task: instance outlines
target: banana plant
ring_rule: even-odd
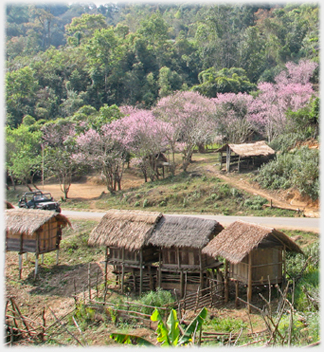
[[[193,343],[193,338],[194,334],[202,328],[202,325],[207,316],[207,309],[203,308],[187,327],[185,331],[182,334],[180,328],[176,310],[172,309],[165,325],[159,311],[155,308],[152,314],[150,320],[158,322],[157,331],[157,342],[160,343],[161,347],[170,347],[183,346],[188,345]],[[118,343],[127,344],[135,344],[141,346],[152,346],[153,344],[146,340],[140,337],[134,335],[114,333],[109,336]]]

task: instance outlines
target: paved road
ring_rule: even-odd
[[[239,219],[249,222],[280,229],[296,229],[306,231],[310,231],[319,233],[320,229],[320,218],[296,218],[292,217],[288,218],[280,217],[263,217],[241,216],[234,216],[212,215],[195,215],[171,214],[169,215],[186,216],[193,216],[201,218],[212,219],[216,220],[221,224],[226,226],[235,221]],[[100,220],[105,213],[106,212],[101,212],[71,211],[62,209],[62,214],[70,218],[76,218],[89,219]]]

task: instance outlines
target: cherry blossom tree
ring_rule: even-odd
[[[117,120],[109,124],[104,125],[99,132],[93,129],[88,130],[77,137],[76,141],[78,148],[78,153],[75,153],[74,159],[79,162],[86,163],[95,169],[101,171],[105,178],[107,189],[110,193],[114,193],[117,189],[121,191],[121,182],[123,174],[126,157],[126,151],[123,143],[121,143],[118,135],[116,135],[116,129],[114,124],[120,120]]]
[[[145,110],[124,108],[122,111],[129,113],[125,117],[113,123],[116,135],[121,143],[123,143],[127,150],[132,153],[135,157],[137,165],[139,166],[143,173],[146,182],[148,176],[152,181],[159,177],[156,162],[156,157],[165,149],[167,144],[164,135],[159,132],[165,127],[166,123],[155,118],[151,111]]]
[[[250,107],[251,113],[249,121],[259,128],[267,137],[269,142],[275,137],[287,128],[288,121],[285,114],[288,110],[293,112],[305,107],[309,102],[311,98],[315,93],[309,80],[317,64],[310,61],[301,61],[298,65],[290,62],[286,64],[287,70],[282,71],[279,75],[275,77],[275,83],[261,82],[258,86],[260,93],[257,98],[253,101]]]
[[[182,152],[183,159],[183,163],[182,167],[185,172],[191,160],[194,147],[200,144],[205,144],[210,138],[213,132],[210,126],[212,117],[215,112],[215,104],[209,99],[196,92],[184,91],[180,91],[172,95],[163,98],[158,102],[156,107],[153,111],[154,115],[168,124],[161,129],[161,131],[167,140],[173,156],[172,161],[173,167],[175,164],[174,154],[178,151]]]
[[[214,118],[214,127],[223,140],[230,143],[244,143],[246,141],[253,131],[253,124],[249,121],[250,111],[250,107],[253,100],[252,96],[246,93],[226,93],[222,94],[218,94],[216,98],[212,99],[216,106],[216,112]]]
[[[73,157],[76,147],[75,142],[75,124],[67,119],[59,119],[54,122],[47,123],[41,127],[43,141],[42,146],[44,149],[44,161],[46,172],[58,178],[61,190],[64,195],[64,199],[67,199],[69,190],[72,183],[72,177],[78,172],[80,164]]]

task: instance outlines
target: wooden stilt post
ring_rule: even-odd
[[[229,261],[225,260],[225,270],[224,287],[224,302],[227,303],[229,298],[229,288],[228,271],[228,262]]]
[[[161,248],[159,248],[159,266],[158,277],[159,275],[158,280],[158,287],[161,288],[162,282],[162,277],[161,262],[162,259]]]
[[[59,247],[56,251],[56,265],[58,265],[59,261]]]
[[[42,253],[41,256],[41,264],[44,264],[44,253]]]
[[[239,283],[236,279],[235,281],[235,307],[238,307],[239,305],[238,299],[239,291]]]
[[[252,297],[252,254],[250,251],[248,261],[248,279],[247,296],[247,302],[250,303],[251,303]],[[251,310],[251,306],[249,305],[248,305],[248,311],[250,314]]]
[[[37,252],[35,255],[35,271],[34,278],[36,278],[38,271],[38,258],[39,256]]]
[[[240,172],[240,155],[238,158],[238,172]]]
[[[124,264],[125,258],[125,250],[126,249],[122,248],[122,266],[121,283],[121,293],[124,293],[124,283],[125,267],[125,262]]]
[[[184,294],[184,278],[183,271],[181,268],[180,273],[180,298],[183,298]]]
[[[104,281],[105,293],[107,290],[107,280],[108,264],[108,248],[106,245],[105,252],[105,271],[104,275],[105,274],[104,279],[105,283]]]
[[[204,289],[203,288],[203,267],[202,258],[201,249],[199,249],[199,257],[200,273],[200,290]]]
[[[143,287],[143,252],[141,247],[140,252],[140,290],[139,294],[142,295]]]
[[[230,172],[230,164],[231,152],[231,148],[230,150],[229,146],[227,146],[226,155],[226,172]]]
[[[22,255],[20,254],[18,254],[19,258],[19,279],[21,279],[22,269]]]

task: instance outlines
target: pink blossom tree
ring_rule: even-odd
[[[286,64],[287,70],[282,71],[279,75],[275,77],[275,83],[261,82],[258,86],[260,93],[250,106],[251,112],[249,121],[260,129],[266,136],[269,142],[275,137],[286,129],[288,125],[288,121],[286,117],[287,110],[296,111],[305,107],[309,102],[311,98],[315,93],[309,80],[318,64],[310,61],[301,61],[298,65],[290,62]]]
[[[67,119],[60,119],[53,122],[49,122],[41,127],[43,143],[42,141],[42,147],[44,150],[44,163],[45,169],[49,174],[58,178],[61,190],[64,195],[64,199],[67,199],[69,190],[72,183],[72,177],[79,171],[79,163],[74,159],[73,155],[76,149],[75,140],[75,124]]]
[[[76,141],[78,146],[78,152],[74,156],[75,160],[91,165],[95,169],[101,171],[105,178],[107,189],[110,193],[114,193],[117,189],[121,191],[121,184],[126,156],[126,152],[124,144],[120,142],[120,139],[116,132],[115,124],[118,120],[108,124],[104,125],[99,132],[92,129],[90,129],[77,137]]]
[[[211,136],[213,131],[210,127],[212,117],[215,112],[215,104],[209,99],[196,92],[184,91],[180,91],[172,95],[163,98],[158,102],[156,108],[152,111],[159,119],[167,123],[161,131],[167,140],[173,156],[172,161],[173,167],[175,163],[174,155],[177,151],[177,146],[181,143],[181,151],[183,158],[183,163],[182,167],[185,172],[191,160],[192,154],[195,146],[207,143]]]
[[[138,109],[128,109],[128,115],[118,121],[114,122],[116,134],[120,139],[120,143],[124,144],[126,149],[135,156],[137,164],[143,172],[145,183],[148,176],[152,181],[159,177],[156,158],[166,147],[166,141],[164,135],[159,132],[164,128],[166,128],[165,123],[156,119],[153,115],[151,111]]]
[[[214,118],[214,123],[213,125],[218,135],[220,135],[224,141],[231,143],[244,143],[246,141],[253,131],[253,125],[249,120],[250,112],[251,114],[250,107],[253,100],[252,96],[246,93],[226,93],[222,94],[218,94],[217,98],[211,99],[216,104],[216,112]]]

